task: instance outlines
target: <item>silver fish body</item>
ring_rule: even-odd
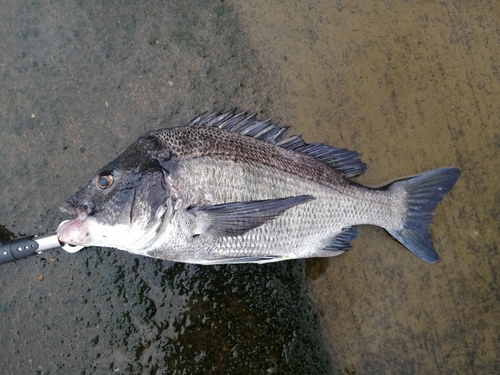
[[[437,262],[439,257],[433,247],[428,229],[433,217],[434,208],[454,185],[460,174],[457,168],[443,168],[399,181],[378,189],[363,186],[348,180],[366,169],[356,152],[316,143],[306,144],[299,135],[280,140],[285,128],[257,120],[255,115],[230,111],[199,116],[186,126],[149,132],[134,143],[119,157],[99,171],[91,182],[64,203],[62,209],[74,215],[75,219],[60,226],[58,233],[60,241],[76,245],[114,247],[134,253],[174,261],[202,264],[257,262],[262,263],[297,258],[321,257],[339,255],[351,247],[351,242],[359,233],[357,225],[368,224],[383,227],[417,256],[429,263]]]

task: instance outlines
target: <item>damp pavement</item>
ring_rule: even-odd
[[[271,117],[305,135],[305,139],[358,150],[370,169],[357,181],[378,186],[389,180],[448,165],[458,166],[463,173],[455,189],[439,206],[431,233],[442,260],[437,266],[424,264],[378,229],[364,226],[351,251],[337,258],[286,262],[265,266],[251,265],[205,267],[154,260],[111,249],[89,248],[73,255],[57,249],[0,268],[0,373],[5,374],[347,374],[498,373],[500,369],[499,223],[500,219],[499,154],[500,37],[498,33],[500,9],[496,2],[463,1],[419,4],[404,2],[294,1],[271,3],[265,1],[117,2],[54,1],[46,2],[13,1],[0,3],[0,235],[4,238],[53,232],[66,216],[58,210],[59,203],[86,183],[94,173],[146,130],[181,125],[201,112],[232,107],[256,111],[263,118]]]

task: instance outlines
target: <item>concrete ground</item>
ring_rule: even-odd
[[[200,112],[232,106],[253,110],[291,126],[309,140],[360,151],[370,169],[356,181],[377,186],[391,179],[453,164],[463,170],[458,184],[438,208],[431,234],[443,261],[436,265],[424,264],[378,228],[364,227],[352,250],[338,258],[288,262],[267,266],[200,267],[142,258],[115,250],[91,248],[72,255],[56,250],[2,267],[0,274],[0,373],[7,374],[216,374],[221,373],[292,374],[490,374],[500,372],[499,189],[500,114],[500,5],[494,1],[417,2],[393,1],[248,1],[136,2],[69,1],[35,2],[21,0],[0,3],[0,192],[0,233],[3,237],[52,232],[66,216],[58,210],[59,203],[82,186],[99,169],[147,129],[181,125]]]

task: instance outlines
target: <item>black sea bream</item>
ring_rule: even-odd
[[[322,257],[339,255],[351,247],[351,241],[359,235],[358,225],[368,224],[382,227],[422,260],[433,264],[439,260],[429,233],[435,207],[452,188],[461,174],[457,168],[443,168],[398,181],[381,188],[370,188],[348,180],[366,170],[357,153],[318,143],[305,143],[300,135],[281,139],[286,128],[277,126],[269,121],[258,121],[255,115],[230,111],[198,116],[186,126],[147,132],[117,158],[98,172],[88,185],[65,201],[61,209],[76,217],[58,227],[59,240],[73,245],[114,247],[136,254],[174,261],[201,264],[214,264],[251,262],[262,263],[298,258]]]

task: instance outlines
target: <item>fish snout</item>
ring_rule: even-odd
[[[64,201],[60,208],[62,212],[66,212],[72,215],[77,219],[81,221],[85,220],[93,211],[92,207],[86,204],[78,202],[78,200],[73,197],[71,197]]]

